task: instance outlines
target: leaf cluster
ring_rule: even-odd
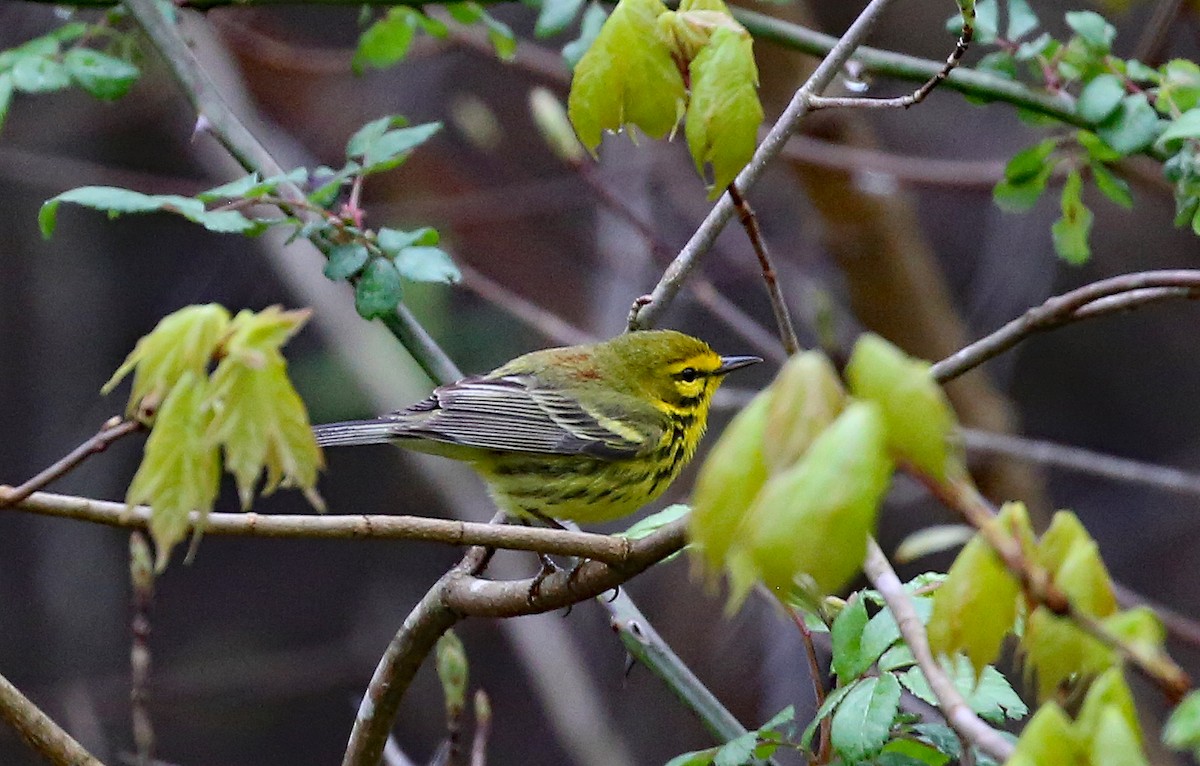
[[[749,33],[732,17],[722,0],[683,0],[673,12],[658,0],[620,0],[576,65],[568,103],[569,117],[586,149],[595,152],[605,132],[635,127],[654,139],[672,135],[683,118],[688,147],[698,172],[704,177],[706,168],[711,168],[710,199],[720,195],[752,157],[763,112],[757,94],[758,76]]]
[[[784,600],[799,598],[815,604],[822,595],[839,590],[859,569],[896,461],[911,465],[939,482],[962,473],[961,457],[951,438],[956,422],[945,396],[929,374],[928,364],[910,358],[880,337],[867,334],[856,345],[847,368],[848,391],[827,358],[815,350],[800,353],[787,362],[776,379],[733,420],[707,458],[698,477],[689,524],[694,551],[709,571],[729,570],[732,588],[731,606],[738,604],[755,582],[761,581]]]
[[[1048,606],[1030,600],[1015,576],[995,552],[982,531],[963,547],[934,597],[934,611],[928,627],[931,649],[941,657],[964,653],[977,670],[996,660],[1008,633],[1019,632],[1019,647],[1028,675],[1035,676],[1040,700],[1072,690],[1121,663],[1117,652],[1088,633],[1071,618],[1054,613]],[[1100,625],[1122,640],[1151,653],[1161,651],[1164,635],[1157,618],[1147,609],[1118,610],[1113,585],[1096,544],[1075,515],[1067,510],[1056,513],[1048,530],[1038,540],[1033,533],[1024,505],[1010,502],[992,523],[999,534],[1020,550],[1030,581],[1047,583],[1067,597],[1076,613],[1098,620]]]
[[[1200,167],[1197,163],[1197,150],[1200,145],[1200,68],[1193,62],[1177,58],[1156,68],[1113,54],[1116,29],[1097,13],[1089,11],[1068,12],[1065,17],[1071,35],[1062,41],[1040,30],[1041,24],[1026,0],[1007,0],[1007,27],[999,30],[998,0],[982,0],[977,5],[977,41],[999,47],[982,59],[977,68],[1005,78],[1022,81],[1073,102],[1082,129],[1045,140],[1015,155],[1005,168],[1005,177],[994,189],[994,201],[1005,211],[1026,211],[1041,197],[1057,166],[1065,166],[1067,175],[1060,197],[1062,215],[1051,228],[1055,252],[1069,263],[1085,263],[1091,255],[1089,240],[1094,215],[1081,197],[1086,177],[1110,201],[1128,210],[1134,201],[1127,183],[1114,172],[1113,164],[1126,157],[1146,152],[1164,160],[1164,173],[1174,185],[1177,208],[1176,226],[1190,226],[1200,235]],[[1024,114],[1029,120],[1041,124],[1045,118]]]
[[[457,282],[462,276],[448,254],[438,246],[441,235],[429,226],[406,230],[383,227],[373,231],[361,225],[363,214],[354,203],[337,207],[346,187],[360,187],[367,177],[396,168],[440,129],[440,122],[409,126],[403,117],[389,115],[366,124],[348,140],[345,163],[341,168],[298,168],[286,174],[267,178],[252,174],[193,196],[148,194],[114,187],[91,186],[72,189],[45,201],[38,215],[43,237],[53,236],[62,202],[104,211],[111,219],[123,214],[158,212],[174,213],[213,232],[255,236],[274,226],[289,229],[293,237],[311,238],[329,258],[324,272],[331,280],[348,280],[355,286],[355,306],[362,317],[371,319],[392,314],[403,297],[403,281],[432,282]],[[303,200],[289,196],[284,189],[298,187],[305,191]],[[269,214],[270,209],[284,210],[284,215]]]
[[[188,306],[164,318],[149,334],[143,337],[104,387],[106,393],[131,373],[134,377],[126,413],[151,427],[140,465],[128,489],[126,499],[130,505],[145,504],[151,507],[150,531],[155,542],[159,570],[165,567],[171,549],[194,526],[199,534],[218,494],[222,464],[234,477],[243,507],[249,508],[257,491],[268,495],[280,486],[299,487],[315,508],[324,508],[314,486],[323,460],[313,436],[305,407],[289,380],[280,347],[306,322],[309,313],[270,307],[259,312],[242,311],[233,317],[219,304]],[[192,512],[199,516],[193,525]]]
[[[131,36],[117,31],[112,25],[121,15],[113,11],[105,21],[98,23],[70,22],[42,36],[29,40],[17,47],[0,52],[0,129],[4,123],[15,93],[40,94],[60,91],[76,87],[101,100],[112,101],[124,96],[140,76],[140,70],[132,61],[135,51]]]

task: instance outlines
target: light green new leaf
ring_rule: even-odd
[[[1038,562],[1052,575],[1052,580],[1077,606],[1093,616],[1105,617],[1117,611],[1117,603],[1110,576],[1099,554],[1097,545],[1075,514],[1069,511],[1058,511],[1054,515],[1050,526],[1038,544]]]
[[[1052,763],[1058,766],[1084,766],[1087,762],[1081,742],[1068,716],[1056,703],[1051,702],[1042,706],[1030,720],[1022,732],[1013,754],[1008,763],[1013,764],[1021,763],[1036,766],[1047,766]]]
[[[1090,257],[1089,235],[1093,224],[1094,215],[1081,199],[1082,181],[1079,170],[1072,170],[1063,186],[1061,198],[1062,217],[1052,225],[1052,236],[1056,253],[1069,263],[1078,265],[1086,262]]]
[[[1186,139],[1200,139],[1200,107],[1195,107],[1183,113],[1169,124],[1157,140],[1156,145],[1165,150],[1177,150],[1181,142]]]
[[[901,694],[900,684],[893,674],[886,673],[881,676],[868,678],[858,682],[842,701],[832,718],[830,739],[833,747],[847,762],[858,762],[878,753],[886,743],[894,719],[898,711]]]
[[[961,453],[954,440],[956,417],[942,389],[932,378],[927,362],[909,357],[897,347],[875,334],[865,333],[858,339],[846,368],[846,376],[853,395],[879,404],[886,423],[886,437],[889,449],[898,458],[908,462],[937,481],[942,481],[964,471]]]
[[[1126,93],[1122,79],[1114,74],[1101,74],[1088,82],[1081,91],[1075,108],[1079,116],[1091,123],[1099,123],[1110,117],[1118,108]]]
[[[1105,713],[1115,711],[1123,718],[1128,729],[1135,734],[1136,744],[1140,747],[1142,740],[1142,734],[1132,693],[1125,679],[1121,667],[1116,667],[1106,671],[1092,682],[1076,719],[1076,726],[1082,738],[1086,741],[1091,740],[1110,723],[1105,720]]]
[[[395,7],[388,10],[386,15],[372,24],[361,36],[352,61],[352,68],[356,74],[361,74],[366,67],[384,68],[397,64],[405,58],[417,31],[418,17],[422,16],[421,12],[413,8],[405,7]]]
[[[568,115],[585,147],[593,153],[600,143],[603,131],[618,131],[627,125],[635,125],[652,138],[661,138],[673,130],[683,113],[686,94],[682,75],[667,45],[656,32],[657,17],[668,10],[659,0],[621,0],[604,24],[592,45],[576,65],[568,102]]]
[[[394,257],[393,262],[401,276],[412,281],[447,283],[453,284],[462,280],[461,272],[447,253],[440,248],[429,246],[411,246],[403,249]]]
[[[764,434],[771,405],[771,388],[757,395],[728,425],[705,459],[696,480],[692,501],[693,510],[689,520],[690,551],[711,571],[719,571],[725,564],[727,553],[734,544],[742,521],[766,480],[768,471],[764,455]]]
[[[1051,698],[1062,683],[1076,677],[1087,678],[1097,675],[1115,664],[1117,658],[1110,649],[1075,626],[1069,619],[1056,616],[1044,607],[1039,606],[1027,617],[1020,643],[1028,672],[1036,674],[1038,698],[1043,700]]]
[[[885,422],[879,407],[871,402],[852,403],[825,432],[821,433],[797,465],[769,479],[745,519],[744,535],[750,559],[763,582],[783,597],[799,585],[801,590],[825,594],[839,590],[859,569],[865,555],[867,536],[874,531],[879,506],[889,484],[893,465],[885,450]]]
[[[1143,151],[1152,145],[1162,131],[1163,124],[1153,106],[1150,106],[1146,93],[1135,93],[1124,97],[1116,111],[1104,122],[1096,126],[1095,132],[1110,146],[1122,155],[1130,155]]]
[[[189,513],[199,513],[198,532],[202,529],[204,519],[211,510],[219,488],[220,465],[218,450],[204,438],[212,415],[205,403],[207,396],[207,381],[202,374],[186,371],[176,382],[163,402],[144,448],[143,459],[127,491],[126,501],[130,506],[144,504],[151,506],[150,532],[157,550],[157,571],[165,569],[172,547],[184,537],[190,525]]]
[[[1089,165],[1096,186],[1109,200],[1126,209],[1133,209],[1133,198],[1128,182],[1114,174],[1108,167],[1101,163],[1093,161]]]
[[[799,460],[822,431],[832,423],[845,407],[847,395],[831,362],[823,353],[816,351],[805,351],[795,355],[785,363],[771,386],[771,402],[766,422],[764,437],[770,448],[764,451],[767,463],[773,472],[785,470]]]
[[[323,464],[304,405],[287,376],[286,363],[278,349],[307,319],[308,311],[283,311],[274,306],[258,313],[243,311],[234,319],[226,354],[212,374],[208,402],[215,415],[205,437],[224,450],[226,469],[235,476],[242,507],[250,507],[259,477],[266,472],[266,482],[261,494],[271,494],[279,485],[301,488],[313,506],[322,510],[323,504],[315,490],[317,473]]]
[[[930,647],[936,656],[952,656],[959,652],[966,653],[977,673],[998,657],[1004,638],[1012,628],[1016,617],[1020,586],[984,539],[977,534],[963,549],[956,558],[943,584],[933,595],[933,612],[928,628]]]
[[[759,127],[763,119],[763,110],[757,94],[758,75],[752,48],[752,39],[744,32],[722,27],[714,30],[708,43],[691,63],[689,68],[691,91],[685,122],[685,133],[691,155],[698,172],[705,177],[705,165],[711,165],[713,182],[710,188],[710,200],[718,197],[753,156]]]
[[[102,388],[102,393],[109,393],[129,372],[134,371],[133,385],[126,409],[127,416],[134,417],[144,408],[149,416],[147,422],[154,420],[154,412],[185,375],[204,379],[209,365],[228,330],[230,319],[228,312],[218,303],[185,307],[163,318],[150,333],[140,339],[133,350]]]
[[[454,631],[448,630],[438,640],[435,647],[435,666],[442,688],[448,720],[452,720],[460,716],[465,708],[469,681],[469,669],[467,653],[461,640]]]
[[[1169,747],[1179,750],[1191,750],[1194,755],[1200,755],[1200,692],[1192,691],[1179,704],[1171,714],[1162,731],[1162,741]]]

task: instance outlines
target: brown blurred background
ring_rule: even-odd
[[[355,9],[295,8],[213,10],[199,23],[214,33],[199,46],[229,99],[262,116],[253,127],[288,166],[309,161],[339,166],[347,137],[364,122],[390,112],[447,125],[401,169],[369,181],[364,201],[373,226],[437,225],[455,259],[598,338],[621,331],[632,299],[652,288],[660,269],[649,243],[543,146],[527,113],[530,87],[546,84],[565,96],[558,40],[523,44],[517,64],[504,64],[466,42],[420,42],[402,66],[356,78],[348,65],[359,26]],[[990,200],[1005,159],[1042,136],[1004,106],[972,107],[955,93],[937,91],[921,106],[904,112],[817,115],[791,161],[780,162],[750,194],[806,343],[816,343],[815,322],[827,314],[841,343],[871,327],[927,358],[939,358],[1055,292],[1125,271],[1196,265],[1197,238],[1171,228],[1172,202],[1152,168],[1132,178],[1137,207],[1126,213],[1092,193],[1094,258],[1083,269],[1064,266],[1052,252],[1049,228],[1059,209],[1052,193],[1027,215],[1003,215]],[[78,93],[16,99],[0,139],[0,372],[0,483],[18,483],[78,444],[124,404],[97,391],[133,345],[162,316],[186,304],[217,301],[233,309],[304,303],[286,288],[277,265],[305,247],[219,236],[167,216],[124,217],[64,208],[55,238],[42,241],[35,219],[41,201],[74,186],[105,183],[151,192],[193,193],[236,175],[209,137],[191,137],[194,116],[153,56],[142,80],[120,103],[102,105]],[[202,542],[195,564],[174,563],[160,579],[152,620],[152,711],[162,759],[180,764],[244,766],[339,763],[358,699],[386,642],[423,591],[457,558],[457,551],[421,543],[212,539]],[[965,421],[1185,468],[1200,463],[1200,366],[1193,351],[1200,306],[1178,303],[1076,326],[1030,340],[954,388]],[[495,711],[492,764],[657,764],[712,740],[657,680],[639,666],[626,673],[624,653],[599,606],[584,604],[571,611],[500,624],[474,620],[458,629],[470,654],[473,683],[491,694]],[[0,670],[109,764],[129,753],[127,535],[119,530],[0,511]],[[1093,532],[1117,579],[1184,612],[1198,614],[1197,499],[993,460],[976,463],[994,499],[1027,498],[1043,518],[1054,507],[1073,507]],[[756,725],[790,702],[811,708],[811,686],[794,628],[761,603],[728,620],[679,561],[656,568],[627,586],[658,630],[745,724]],[[430,384],[380,330],[320,312],[288,349],[293,375],[316,421],[361,416],[420,397]],[[469,470],[379,447],[331,453],[321,488],[333,512],[491,515]],[[593,177],[639,214],[673,253],[709,209],[682,145],[609,138]],[[465,371],[484,371],[521,352],[556,341],[466,287],[412,287],[408,303]],[[726,299],[770,331],[771,314],[749,244],[734,225],[704,263],[703,272]],[[870,43],[940,61],[952,45],[942,26],[954,5],[907,2],[888,13]],[[414,761],[426,762],[445,733],[433,669],[425,667],[405,702],[395,736]],[[137,439],[119,444],[51,488],[56,491],[120,500],[139,456]],[[685,290],[663,323],[704,337],[725,353],[769,353]],[[952,520],[912,486],[899,485],[884,519],[885,548],[922,524]],[[760,43],[764,98],[776,113],[813,62]],[[0,6],[0,47],[10,47],[63,22],[51,6],[8,1]],[[859,5],[816,1],[771,11],[831,31],[843,29]],[[1119,53],[1131,55],[1153,9],[1140,6],[1117,16]],[[1197,21],[1185,16],[1166,39],[1170,55],[1197,57]],[[8,730],[0,730],[0,765],[35,762]],[[285,492],[261,503],[262,512],[307,512],[300,496]],[[494,11],[526,36],[534,13],[514,4]],[[1052,31],[1071,7],[1042,1],[1034,8]],[[508,557],[499,572],[529,573],[533,557]],[[738,379],[743,390],[762,386],[774,364]],[[890,96],[912,86],[875,80],[869,92]],[[1200,654],[1176,645],[1177,655],[1200,676]],[[691,475],[678,482],[669,500],[686,499]],[[947,565],[943,556],[907,572]]]

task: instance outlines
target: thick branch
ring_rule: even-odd
[[[27,745],[54,766],[103,766],[102,762],[93,756],[4,677],[0,675],[0,717],[11,726]]]

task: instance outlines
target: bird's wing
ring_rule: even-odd
[[[470,378],[437,389],[425,400],[386,417],[393,422],[392,437],[418,437],[451,444],[495,450],[564,455],[582,454],[608,459],[633,457],[656,444],[662,431],[652,427],[637,428],[583,406],[573,398],[524,376],[506,376],[497,378]]]

